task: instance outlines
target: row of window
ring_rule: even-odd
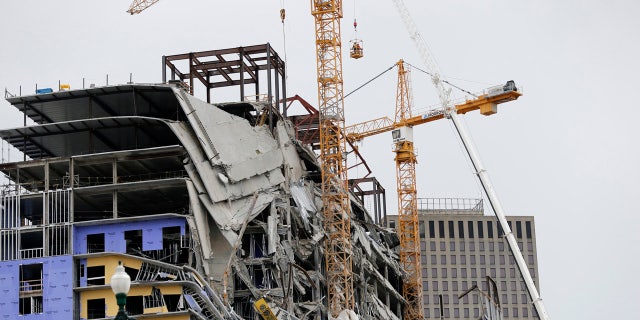
[[[509,260],[509,265],[515,265],[515,260],[513,256],[501,255],[486,255],[482,254],[478,255],[469,255],[467,261],[467,255],[449,255],[447,260],[447,255],[444,254],[440,255],[440,259],[438,262],[438,255],[433,254],[429,256],[429,260],[426,255],[425,254],[421,255],[421,264],[439,265],[445,265],[448,263],[454,265],[491,265],[489,266],[498,265],[506,265],[507,256]],[[535,260],[534,255],[526,255],[527,263],[533,267]]]
[[[430,269],[426,267],[422,269],[422,276],[426,279],[435,279],[450,278],[454,279],[459,277],[462,278],[473,278],[490,276],[494,279],[507,279],[507,268],[459,268],[440,268],[442,269],[434,268]],[[515,279],[517,274],[515,268],[509,268],[509,278]],[[535,274],[532,268],[529,268],[532,277],[535,278]]]
[[[505,236],[503,230],[499,223],[494,223],[494,221],[465,221],[443,221],[428,221],[428,238],[492,238]],[[515,230],[513,229],[512,222],[508,221],[509,227],[515,234],[517,238],[522,239],[525,237],[532,240],[533,234],[531,221],[524,221],[524,228],[522,221],[515,221]],[[419,221],[419,232],[421,238],[425,238],[427,234],[425,227],[424,221]],[[395,221],[390,221],[390,227],[395,228]]]
[[[460,242],[453,241],[449,241],[449,250],[447,250],[447,242],[445,241],[435,242],[437,241],[429,241],[429,250],[433,252],[438,250],[443,251],[456,251],[456,247],[460,251],[470,251],[476,251],[476,247],[479,251],[483,251],[496,252],[496,242],[477,242],[471,241],[467,242],[463,240],[458,241]],[[526,249],[524,246],[524,243],[520,241],[518,245],[521,251],[527,250],[529,251],[533,251],[533,241],[527,241]],[[498,251],[505,251],[506,246],[504,241],[497,242]],[[427,241],[421,241],[421,250],[425,251],[427,248]]]
[[[455,294],[462,293],[478,283],[478,281],[468,281],[423,281],[423,291],[428,292],[446,292],[451,291]],[[495,285],[503,292],[508,291],[515,292],[513,291],[526,292],[526,287],[523,281],[500,281]],[[488,291],[486,281],[479,281],[479,286],[484,292]],[[523,293],[521,303],[527,303],[526,295]],[[513,303],[517,303],[517,298],[514,293],[511,302]],[[453,302],[458,304],[458,299],[456,295]],[[427,299],[426,304],[428,301],[428,296],[424,295],[425,299]],[[468,303],[464,297],[463,302]],[[445,303],[448,303],[448,295],[446,299],[447,299]]]
[[[479,295],[475,293],[468,294],[459,299],[457,292],[452,294],[443,294],[423,295],[423,302],[425,306],[430,304],[439,305],[441,300],[444,307],[451,304],[455,305],[461,303],[468,305],[469,304],[477,304],[481,303],[480,300]],[[502,293],[499,301],[501,305],[512,304],[526,304],[530,303],[530,299],[526,293],[522,293],[518,294],[514,293],[510,294]],[[467,288],[461,288],[466,291]],[[472,285],[476,284],[475,280]],[[484,286],[486,289],[486,281]]]
[[[480,318],[480,308],[443,308],[441,313],[440,308],[433,308],[433,314],[431,314],[431,309],[425,307],[424,314],[426,318],[432,317],[437,318],[442,316],[445,318],[451,318],[453,312],[453,318],[472,318],[476,319]],[[533,308],[529,312],[529,308],[525,307],[520,308],[516,307],[508,308],[510,307],[503,307],[502,311],[504,317],[523,318],[529,318],[530,316],[537,317],[537,314]]]

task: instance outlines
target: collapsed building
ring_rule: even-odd
[[[163,84],[127,84],[9,97],[7,101],[25,115],[23,127],[1,130],[0,137],[23,154],[23,161],[1,163],[0,168],[7,180],[0,193],[0,288],[0,318],[35,318],[42,314],[57,318],[101,319],[113,316],[118,310],[108,281],[120,261],[133,281],[127,300],[127,310],[139,319],[260,319],[254,304],[262,297],[279,319],[326,319],[326,284],[324,276],[323,240],[327,237],[322,225],[319,164],[311,142],[297,139],[313,130],[313,113],[304,117],[287,117],[284,64],[268,44],[264,45],[164,57]],[[401,292],[403,274],[394,249],[399,243],[396,234],[381,223],[380,187],[370,178],[351,182],[351,233],[356,311],[361,319],[400,319],[404,302]],[[240,102],[211,103],[211,89],[226,86],[240,86]],[[206,84],[206,101],[194,97],[195,80]],[[365,195],[376,195],[374,212],[368,212],[364,203]],[[358,189],[361,181],[374,182],[374,192]],[[255,95],[247,99],[244,84],[255,84]],[[186,59],[189,71],[181,72],[178,61]],[[167,80],[167,67],[173,79]]]

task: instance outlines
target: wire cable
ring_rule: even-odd
[[[476,94],[472,93],[469,91],[459,87],[459,86],[453,84],[448,81],[443,79],[442,82],[447,84],[454,88],[455,88],[476,98],[478,97]],[[426,74],[432,77],[434,77],[434,75],[413,65],[409,63],[405,62],[405,63],[413,68]]]

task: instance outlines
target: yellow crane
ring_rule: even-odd
[[[336,318],[341,312],[354,309],[354,294],[352,269],[350,223],[350,207],[347,182],[346,149],[346,140],[343,132],[345,127],[343,97],[342,60],[342,46],[340,24],[343,14],[342,0],[310,0],[312,14],[315,20],[317,76],[319,116],[320,150],[322,185],[323,218],[326,237],[324,244],[324,252],[326,268],[326,278],[329,314]],[[160,0],[134,0],[128,11],[132,15],[143,11]],[[281,11],[282,18],[285,12]]]
[[[342,57],[342,46],[340,24],[343,14],[342,0],[311,0],[311,12],[315,19],[317,74],[321,166],[323,215],[324,230],[326,235],[324,250],[329,313],[333,318],[345,311],[354,311],[354,300],[350,232],[350,203],[347,184],[347,170],[345,153],[346,149],[346,141],[343,131],[345,127],[343,96]]]
[[[398,82],[396,96],[396,108],[394,120],[384,117],[352,125],[345,128],[347,138],[353,141],[358,141],[370,136],[391,131],[393,136],[396,167],[398,205],[398,232],[400,240],[400,262],[407,274],[403,284],[403,296],[407,303],[404,310],[404,319],[411,320],[423,319],[422,287],[420,249],[419,224],[416,195],[416,179],[415,166],[417,162],[413,140],[412,127],[418,125],[443,118],[450,111],[460,114],[479,109],[481,114],[488,115],[496,113],[498,104],[514,100],[521,96],[512,80],[503,86],[492,87],[485,93],[480,95],[476,98],[455,106],[452,111],[441,108],[431,110],[423,114],[412,116],[412,98],[410,84],[409,71],[405,69],[403,59],[396,63],[398,70]]]

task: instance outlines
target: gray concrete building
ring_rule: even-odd
[[[475,285],[482,291],[488,294],[492,291],[487,276],[495,282],[498,298],[494,300],[501,306],[503,319],[538,319],[538,318],[514,259],[495,216],[484,215],[483,203],[482,199],[419,199],[419,229],[421,241],[421,255],[424,298],[424,312],[426,318],[463,319],[480,319],[486,306],[479,291],[472,292],[459,299],[459,297]],[[535,283],[539,288],[534,217],[530,216],[508,216],[507,220],[516,238]],[[397,227],[397,216],[388,216],[389,227]]]

